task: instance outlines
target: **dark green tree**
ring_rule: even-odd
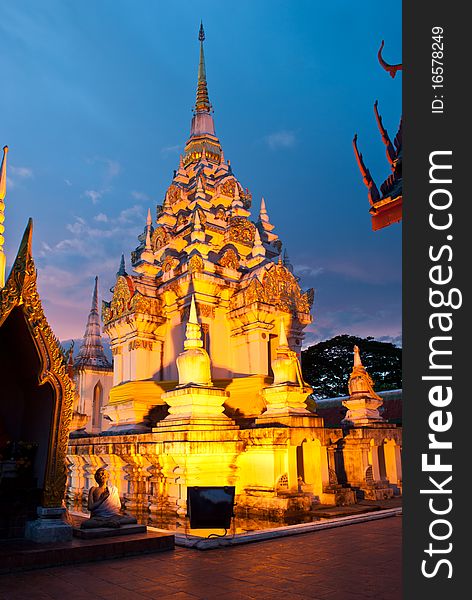
[[[325,341],[320,342],[302,351],[302,369],[304,378],[314,389],[315,396],[325,398],[348,395],[348,381],[353,365],[353,349],[356,344],[359,348],[363,364],[374,381],[376,391],[402,388],[402,373],[401,369],[402,353],[401,349],[392,344],[378,341],[372,337],[362,338],[344,334]]]

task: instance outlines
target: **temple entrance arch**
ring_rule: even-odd
[[[33,489],[43,490],[47,464],[54,405],[54,390],[50,383],[39,384],[39,377],[41,366],[40,359],[30,334],[21,308],[15,307],[8,316],[0,330],[0,453],[4,458],[2,471],[5,471],[5,461],[10,461],[9,470],[12,477],[18,480],[18,476]]]
[[[30,486],[31,491],[27,496],[34,511],[27,510],[25,520],[36,517],[36,508],[44,519],[29,522],[41,524],[30,528],[30,538],[39,541],[50,539],[50,533],[54,528],[56,534],[71,537],[71,529],[59,520],[56,527],[50,527],[47,521],[58,516],[47,511],[62,510],[66,480],[66,467],[65,460],[74,393],[72,382],[66,371],[66,358],[44,315],[36,284],[36,269],[32,255],[32,220],[30,219],[21,242],[19,250],[6,284],[0,291],[0,445],[2,449],[1,467],[4,475],[5,468],[19,480],[12,484],[10,480],[11,492],[22,483]],[[2,476],[2,487],[5,480],[16,478]],[[23,535],[19,530],[17,537]]]

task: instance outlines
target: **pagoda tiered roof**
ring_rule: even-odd
[[[204,35],[202,26],[199,33],[200,53],[196,99],[189,137],[172,180],[165,193],[162,204],[158,205],[155,223],[148,221],[139,239],[139,245],[131,255],[131,263],[138,275],[126,276],[126,285],[121,275],[115,289],[115,295],[127,288],[130,292],[129,303],[135,293],[141,294],[159,311],[158,305],[162,299],[161,294],[172,289],[186,280],[187,275],[196,272],[203,273],[217,285],[229,286],[235,293],[257,276],[262,285],[267,270],[271,270],[281,255],[282,243],[271,224],[264,199],[256,222],[251,220],[252,195],[234,174],[230,163],[225,157],[221,144],[215,132],[212,108],[209,98],[203,47]],[[104,303],[104,324],[116,318],[117,302]],[[290,294],[297,288],[297,298],[303,296],[297,281],[288,269],[282,263],[276,268],[287,272],[287,278],[294,278]],[[311,303],[297,304],[297,311],[302,305],[308,322]],[[312,300],[311,292],[307,297]]]

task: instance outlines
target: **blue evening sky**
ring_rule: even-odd
[[[401,335],[401,224],[372,233],[367,195],[352,152],[352,136],[357,131],[361,150],[378,186],[390,172],[372,110],[376,98],[390,136],[395,136],[401,112],[401,73],[393,80],[376,62],[380,40],[385,39],[384,57],[391,63],[401,62],[401,2],[335,0],[331,3],[312,1],[166,2],[155,0],[18,0],[0,3],[0,145],[10,145],[6,206],[6,251],[10,266],[29,215],[34,219],[34,254],[38,269],[39,286],[47,317],[60,339],[82,336],[89,308],[94,276],[99,275],[102,296],[109,298],[122,251],[129,267],[129,254],[145,224],[147,209],[161,203],[189,131],[196,86],[199,22],[204,21],[207,76],[217,132],[237,177],[253,194],[253,219],[257,219],[261,196],[265,197],[270,218],[282,240],[304,288],[315,287],[314,321],[307,331],[306,343],[346,333],[392,340]]]

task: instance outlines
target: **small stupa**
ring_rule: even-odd
[[[358,346],[354,346],[354,365],[348,383],[350,398],[342,402],[348,409],[346,415],[342,422],[343,425],[352,426],[367,426],[373,423],[384,423],[384,419],[380,415],[378,409],[383,403],[382,399],[375,393],[373,380],[368,373],[362,363]]]
[[[296,425],[294,419],[305,418],[313,419],[317,416],[308,410],[306,400],[313,390],[303,379],[300,363],[296,352],[290,349],[283,319],[280,320],[279,343],[276,352],[276,357],[272,362],[272,368],[274,375],[273,384],[263,389],[262,393],[267,408],[255,422],[263,424],[269,421],[289,425]]]
[[[230,418],[223,414],[225,399],[230,395],[225,390],[214,387],[211,377],[211,363],[209,355],[203,347],[202,334],[197,314],[195,296],[192,296],[189,317],[186,327],[184,350],[176,359],[179,379],[176,388],[162,395],[162,400],[166,402],[169,407],[169,415],[156,426],[155,431],[159,431],[164,427],[176,427],[212,429],[219,428],[235,427],[234,423]]]

